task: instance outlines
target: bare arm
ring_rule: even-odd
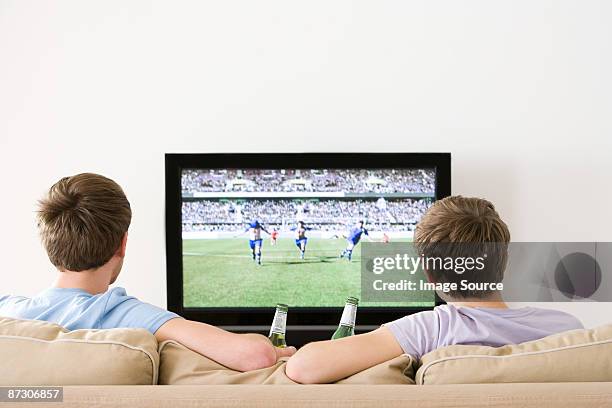
[[[310,343],[300,349],[294,356],[290,358],[286,366],[286,374],[294,381],[305,384],[326,383],[338,380],[403,354],[402,349],[389,329],[384,326],[374,331],[364,334],[333,340]]]
[[[194,351],[219,363],[229,368],[240,371],[248,371],[268,367],[276,363],[279,357],[288,357],[295,353],[295,348],[291,347],[283,349],[274,347],[266,337],[258,334],[240,334],[232,333],[210,325],[180,318],[176,318],[168,321],[159,328],[155,334],[159,342],[167,340],[174,340]]]

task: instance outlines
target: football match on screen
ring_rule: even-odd
[[[363,242],[411,242],[415,225],[435,199],[435,169],[314,169],[184,169],[181,173],[183,261],[183,305],[187,308],[216,307],[270,307],[282,302],[299,307],[338,307],[343,305],[348,294],[360,295],[361,247]],[[388,306],[432,306],[433,298],[408,298],[405,302],[393,303]]]

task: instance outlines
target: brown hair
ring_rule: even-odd
[[[451,271],[432,268],[426,271],[433,281],[443,283],[458,283],[464,279],[473,282],[498,283],[502,281],[507,261],[508,245],[510,241],[510,233],[506,224],[500,217],[492,203],[483,199],[458,196],[451,196],[435,202],[429,209],[417,225],[414,236],[414,243],[419,253],[427,257],[455,258],[466,257],[476,258],[487,254],[483,269],[479,270],[474,269],[461,274]],[[491,291],[449,291],[449,296],[457,298],[482,298],[487,296]]]
[[[83,173],[61,179],[50,188],[47,196],[40,200],[37,216],[39,230],[42,242],[52,263],[60,270],[80,271],[97,268],[108,262],[119,248],[131,222],[131,210],[129,202],[120,186],[112,180],[97,174]]]

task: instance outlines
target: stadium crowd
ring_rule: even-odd
[[[265,200],[225,201],[209,200],[187,201],[182,204],[183,231],[235,231],[245,227],[247,223],[256,219],[270,228],[278,228],[282,225],[293,224],[299,220],[305,221],[311,228],[323,231],[330,231],[343,229],[358,220],[364,220],[370,227],[391,230],[405,230],[412,227],[420,219],[431,203],[429,199],[400,199],[388,200],[380,199],[374,200],[336,200],[332,199],[313,201],[285,200]]]
[[[233,169],[227,170],[221,169],[201,170],[194,169],[182,171],[182,190],[184,194],[190,194],[198,192],[336,192],[359,193],[433,193],[435,189],[435,171],[431,169],[381,169],[377,170],[359,169],[344,169],[282,170],[261,170],[257,169],[237,170]]]

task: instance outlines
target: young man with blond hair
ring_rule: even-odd
[[[286,372],[289,377],[300,383],[323,383],[335,381],[405,353],[417,358],[437,348],[455,344],[474,344],[496,346],[526,342],[567,330],[582,328],[582,324],[575,317],[563,312],[530,307],[509,309],[497,291],[463,291],[459,289],[438,295],[448,303],[432,310],[410,315],[384,325],[378,329],[368,333],[335,340],[310,343],[299,350],[287,363]],[[484,199],[453,196],[434,202],[415,229],[414,244],[420,255],[435,257],[457,256],[458,251],[464,256],[476,257],[478,248],[496,248],[496,256],[480,271],[474,270],[470,277],[472,282],[485,282],[498,283],[502,281],[507,260],[507,246],[510,241],[510,232],[492,204]],[[467,273],[459,275],[453,271],[437,270],[425,270],[428,280],[433,283],[451,283],[466,278]]]
[[[126,253],[128,233],[132,215],[130,204],[120,186],[110,179],[97,174],[85,173],[61,179],[51,187],[46,197],[41,200],[37,217],[41,239],[51,262],[57,269],[56,281],[51,287],[33,298],[18,296],[0,296],[0,316],[49,321],[70,329],[144,328],[154,334],[159,341],[174,340],[199,353],[233,369],[244,371],[271,366],[281,357],[293,354],[294,348],[279,349],[274,347],[266,337],[256,334],[235,334],[207,324],[186,320],[171,312],[143,302],[126,294],[126,290],[120,287],[109,288],[119,276]]]

